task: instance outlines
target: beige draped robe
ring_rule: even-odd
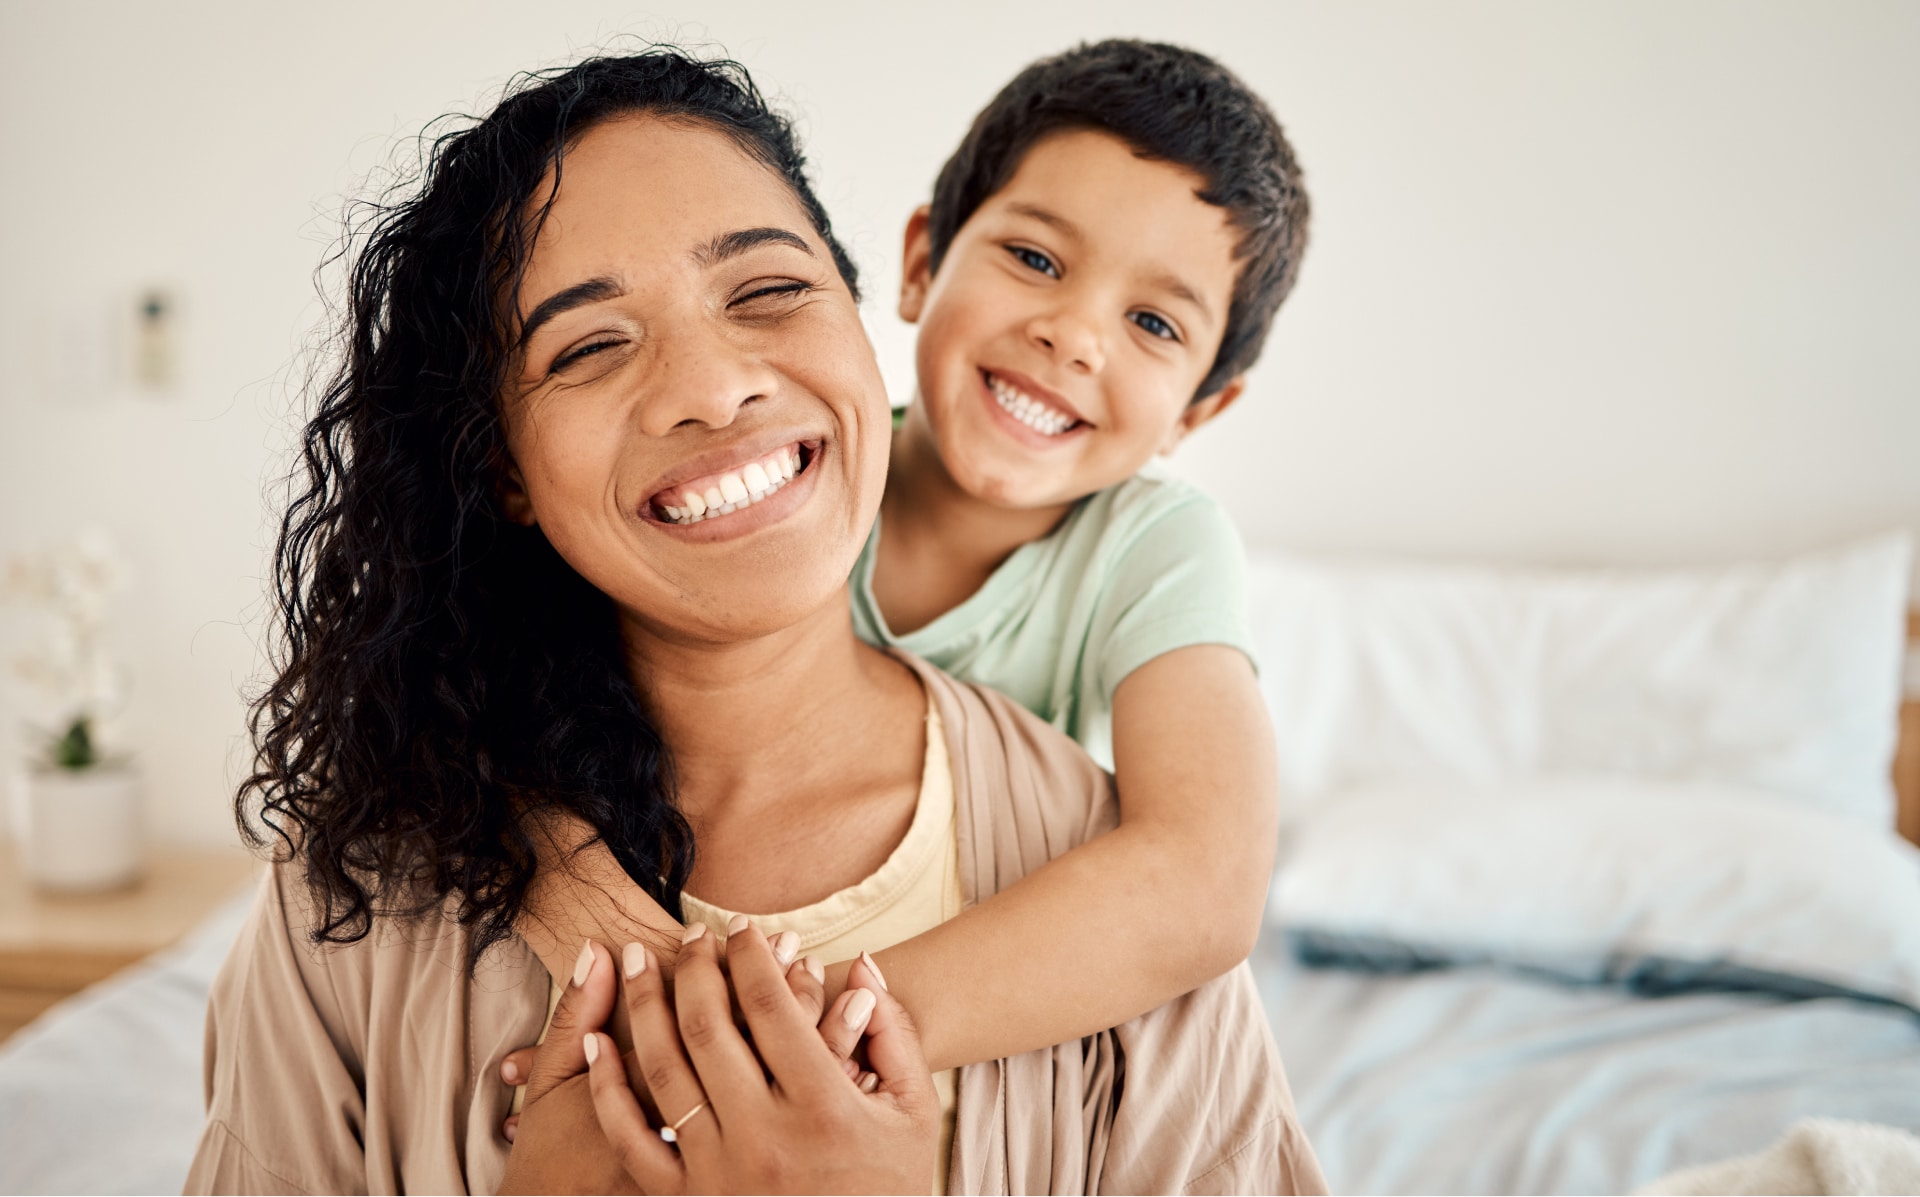
[[[358,944],[314,946],[307,937],[312,913],[297,866],[279,864],[216,983],[209,1011],[206,1056],[209,1121],[185,1187],[196,1192],[494,1192],[509,1151],[498,1130],[513,1094],[496,1076],[505,1052],[534,1041],[544,1020],[550,978],[530,948],[517,938],[490,950],[470,978],[463,970],[470,933],[451,920],[384,921]],[[967,1067],[961,1072],[949,1193],[1324,1193],[1324,1179],[1299,1123],[1250,973],[1244,964],[1196,991],[1119,1027],[1054,1048]],[[961,882],[969,904],[998,891],[1116,823],[1112,781],[1073,742],[1004,696],[956,682],[916,659],[903,658],[922,676],[945,724],[955,780]]]

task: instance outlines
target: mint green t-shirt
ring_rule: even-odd
[[[1104,767],[1112,769],[1111,717],[1114,692],[1129,672],[1162,654],[1195,644],[1225,644],[1253,657],[1245,610],[1244,553],[1236,531],[1224,511],[1204,492],[1175,478],[1142,474],[1083,499],[1051,534],[1017,549],[970,598],[917,631],[897,636],[888,628],[873,597],[872,580],[881,527],[878,520],[854,569],[851,588],[854,631],[869,644],[902,648],[967,681],[1000,690],[1077,740]]]

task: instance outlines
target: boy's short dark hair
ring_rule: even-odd
[[[1236,254],[1241,263],[1219,351],[1195,398],[1214,393],[1257,360],[1278,307],[1294,285],[1307,237],[1309,205],[1295,154],[1267,105],[1224,66],[1197,52],[1168,44],[1117,39],[1084,45],[1031,64],[1006,85],[982,111],[937,178],[929,219],[931,262],[936,271],[955,235],[982,203],[1008,183],[1031,146],[1048,134],[1071,129],[1100,129],[1124,140],[1140,155],[1190,169],[1207,181],[1198,198],[1226,209],[1242,236]]]

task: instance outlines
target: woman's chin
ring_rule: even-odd
[[[716,596],[696,615],[678,611],[673,619],[660,619],[660,613],[622,604],[624,621],[629,627],[643,630],[649,638],[682,645],[718,648],[761,641],[812,626],[825,626],[830,609],[832,626],[838,628],[846,619],[844,579],[829,588],[805,587],[806,593],[752,594],[735,592]]]
[[[803,625],[831,607],[841,623],[846,617],[845,585],[866,538],[841,527],[822,529],[814,520],[796,520],[793,527],[766,527],[750,537],[677,546],[672,564],[655,559],[651,586],[620,587],[615,599],[631,620],[665,638],[710,644],[752,641]]]

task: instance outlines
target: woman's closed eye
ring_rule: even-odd
[[[550,369],[550,373],[560,373],[603,351],[616,347],[622,343],[619,338],[603,338],[584,343],[569,349],[557,357]]]
[[[1007,247],[1010,254],[1028,268],[1052,278],[1060,278],[1060,272],[1055,262],[1045,253],[1031,247],[1019,245],[1011,245]]]
[[[761,308],[776,308],[787,302],[809,295],[818,289],[816,284],[801,280],[787,279],[749,286],[744,292],[729,302],[729,309],[744,310],[749,314]]]

